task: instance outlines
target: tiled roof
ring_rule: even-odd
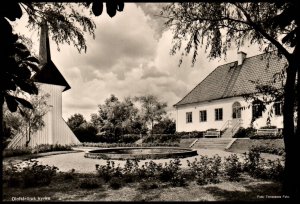
[[[273,80],[274,74],[280,72],[284,67],[286,63],[286,58],[280,58],[274,53],[262,54],[247,58],[244,60],[242,65],[238,65],[237,61],[222,65],[218,67],[212,72],[180,101],[174,105],[175,107],[186,104],[203,102],[213,100],[232,97],[236,96],[240,96],[244,94],[248,94],[258,92],[255,88],[255,84],[250,81],[258,81],[262,84],[266,84]],[[279,83],[275,85],[279,87]]]

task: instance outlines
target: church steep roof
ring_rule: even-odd
[[[39,53],[40,67],[40,71],[36,73],[33,77],[34,81],[42,83],[58,85],[65,86],[65,89],[62,91],[65,91],[71,88],[70,86],[51,59],[50,47],[49,40],[48,32],[48,28],[46,22],[41,25],[40,47]]]
[[[213,71],[181,100],[173,106],[178,106],[188,104],[203,102],[220,99],[239,96],[246,94],[256,93],[257,91],[255,87],[256,86],[252,81],[257,81],[262,84],[266,84],[273,80],[274,74],[279,73],[284,67],[287,62],[285,58],[280,58],[274,53],[267,53],[258,55],[244,59],[243,63],[239,66],[237,61],[222,65],[219,66]],[[279,83],[274,85],[279,88],[280,84]]]

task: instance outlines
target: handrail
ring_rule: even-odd
[[[225,130],[223,129],[229,128],[231,120],[227,120],[221,128],[220,131]]]
[[[14,148],[17,143],[23,138],[23,135],[21,134],[19,134],[15,137],[14,137],[8,145],[8,148]]]
[[[242,119],[238,119],[234,124],[232,127],[232,131],[231,129],[232,133],[236,131],[240,126],[242,123]]]

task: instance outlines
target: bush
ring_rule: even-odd
[[[118,143],[125,143],[125,144],[129,143],[133,143],[140,139],[141,138],[140,135],[136,134],[127,134],[119,137],[121,138],[118,140]]]
[[[150,135],[145,138],[144,137],[143,143],[164,143],[179,142],[180,138],[179,136],[175,134],[176,135],[172,134],[152,134],[154,135]]]
[[[274,134],[268,135],[259,135],[255,134],[251,136],[250,135],[250,139],[282,139],[283,137],[282,132],[277,133],[275,136]]]
[[[141,190],[144,190],[157,189],[159,186],[156,181],[148,180],[143,180],[145,181],[141,181],[138,188]]]
[[[55,151],[68,151],[72,150],[72,146],[68,145],[63,145],[57,144],[53,145],[47,144],[40,144],[42,145],[37,145],[33,150],[34,153],[39,153]]]
[[[119,165],[116,167],[115,168],[115,163],[114,161],[110,161],[108,160],[106,165],[96,165],[96,169],[98,173],[98,176],[104,180],[106,182],[110,181],[112,178],[117,177],[121,177],[122,175],[121,169],[122,169]]]
[[[25,148],[27,147],[19,147],[17,148],[12,148],[4,149],[3,152],[3,157],[10,157],[19,156],[28,155],[32,154],[33,149],[29,147]]]
[[[166,118],[160,121],[156,124],[153,126],[152,133],[157,134],[174,134],[176,131],[176,123],[170,119],[168,118]]]
[[[204,131],[193,131],[191,132],[176,132],[175,134],[179,136],[179,137],[183,139],[196,138],[203,138]]]
[[[40,144],[33,148],[29,147],[24,147],[12,148],[4,149],[3,153],[3,157],[10,157],[17,156],[30,155],[38,153],[48,152],[55,151],[67,151],[72,150],[72,146],[68,145],[61,145],[57,144],[53,145],[47,144]]]
[[[124,184],[123,180],[119,178],[115,177],[113,178],[109,181],[109,185],[112,189],[116,190],[121,188]]]
[[[246,138],[254,136],[256,131],[255,129],[250,127],[245,129],[246,128],[240,127],[236,134],[232,137],[235,138]]]
[[[255,175],[256,172],[259,167],[260,162],[261,158],[261,153],[258,151],[254,149],[250,149],[249,152],[250,153],[245,153],[245,161],[244,165],[243,170],[244,171],[248,172],[251,176]]]
[[[251,146],[250,149],[251,151],[251,149],[255,151],[257,151],[261,153],[268,153],[277,155],[281,156],[285,155],[285,151],[284,147],[275,147],[274,145],[270,146],[266,145],[259,145],[255,146]]]
[[[170,182],[172,186],[186,186],[186,180],[183,175],[181,170],[180,169],[181,164],[179,159],[175,159],[174,161],[172,160],[170,160],[169,164],[165,163],[165,166],[161,168],[160,172],[159,173],[159,179],[163,182]]]
[[[242,164],[239,160],[239,159],[236,154],[233,154],[225,158],[224,167],[224,172],[227,177],[228,177],[229,181],[239,181],[240,177],[240,175],[242,172]]]
[[[142,145],[133,143],[110,143],[112,144],[106,143],[83,143],[80,145],[87,147],[100,147],[104,148],[117,147],[141,147],[139,146],[147,147],[164,146],[179,146],[179,144],[177,143],[168,142],[164,143],[160,143],[154,142],[156,143],[142,143]]]
[[[23,163],[23,165],[26,164],[26,166],[25,167],[21,167],[21,163],[14,165],[11,164],[8,168],[3,171],[4,177],[4,181],[6,181],[9,187],[10,186],[15,186],[13,187],[21,186],[26,188],[28,187],[45,186],[50,184],[52,179],[56,173],[58,169],[57,167],[53,166],[51,167],[47,165],[41,165],[37,163],[39,162],[35,160],[31,160]]]
[[[64,180],[73,180],[75,177],[75,169],[72,169],[68,172],[64,173]]]
[[[82,182],[81,180],[79,187],[83,189],[93,189],[102,187],[102,183],[94,178],[85,178]]]
[[[196,158],[192,163],[188,161],[188,165],[191,169],[190,168],[190,173],[196,177],[196,181],[198,185],[203,185],[211,183],[217,183],[219,182],[219,178],[221,163],[221,157],[217,155],[213,156],[215,157],[210,158],[206,156],[200,156],[199,162]]]
[[[261,159],[260,153],[258,149],[254,147],[250,149],[249,153],[245,155],[245,171],[246,171],[252,176],[258,178],[275,180],[280,181],[282,181],[284,168],[279,159],[272,161],[271,160],[265,161],[262,157]]]

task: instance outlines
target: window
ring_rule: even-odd
[[[253,118],[257,118],[262,117],[262,113],[264,108],[263,102],[259,100],[257,100],[253,102],[252,105],[252,114]]]
[[[273,106],[275,111],[275,115],[277,116],[281,116],[282,114],[282,103],[279,102],[275,102]]]
[[[223,112],[222,108],[217,108],[219,109],[215,109],[215,120],[218,121],[222,120],[223,118]]]
[[[207,120],[207,111],[205,110],[200,111],[200,115],[199,113],[200,117],[200,122],[206,122]]]
[[[187,112],[186,115],[186,123],[192,123],[192,112]]]
[[[235,102],[232,107],[232,117],[233,119],[240,118],[241,118],[241,106],[239,102]]]

